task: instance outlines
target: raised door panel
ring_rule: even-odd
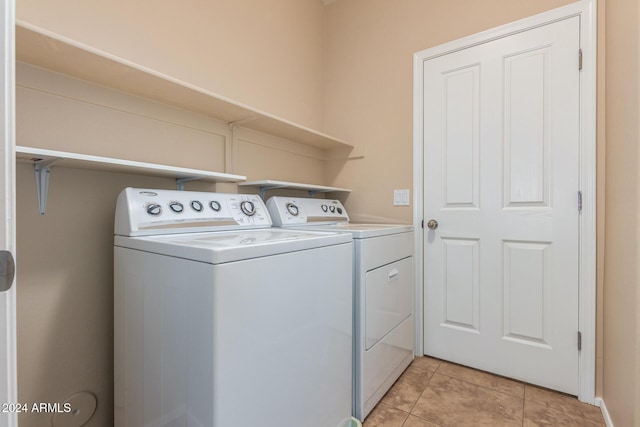
[[[505,207],[532,206],[549,206],[549,146],[551,138],[549,134],[550,112],[549,103],[550,99],[549,86],[549,47],[512,54],[503,58],[504,76],[504,187]]]
[[[525,344],[549,345],[550,311],[550,295],[549,288],[552,274],[550,268],[551,244],[547,242],[525,242],[509,241],[503,243],[503,280],[504,302],[503,306],[504,330],[503,338]]]
[[[442,74],[444,86],[444,102],[443,109],[445,116],[443,122],[444,128],[443,132],[444,154],[443,164],[444,174],[444,208],[478,207],[479,200],[478,175],[479,170],[478,159],[479,129],[479,82],[480,68],[478,64],[473,65]]]
[[[443,260],[443,326],[450,327],[474,333],[479,333],[479,317],[480,313],[479,298],[479,287],[480,283],[479,270],[479,259],[480,245],[478,240],[472,239],[458,239],[442,238]]]

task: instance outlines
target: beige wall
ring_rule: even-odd
[[[604,293],[604,313],[603,398],[616,426],[640,426],[640,294],[639,290],[640,276],[638,269],[640,265],[639,239],[640,225],[639,210],[640,192],[640,133],[639,129],[640,105],[639,89],[640,57],[639,5],[637,0],[607,0],[605,4],[606,24],[606,94],[604,99],[606,111],[606,200]]]
[[[138,176],[53,168],[46,216],[39,216],[33,168],[26,164],[17,164],[17,326],[18,364],[18,402],[63,402],[72,395],[82,391],[92,392],[97,398],[97,411],[87,426],[103,427],[113,424],[113,228],[114,202],[120,189],[129,185],[171,189],[172,181]],[[20,426],[51,426],[51,413],[20,413],[19,419]]]
[[[17,18],[123,58],[271,113],[308,126],[319,128],[322,124],[322,62],[323,6],[319,0],[281,0],[273,1],[251,0],[246,1],[228,0],[205,1],[135,0],[94,1],[68,0],[43,1],[37,0],[17,0]]]

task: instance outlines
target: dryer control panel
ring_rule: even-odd
[[[344,222],[349,222],[349,217],[343,205],[339,200],[325,199],[301,198],[274,196],[267,200],[267,207],[270,215],[275,226],[297,226],[305,224],[334,224]]]
[[[115,234],[126,236],[159,235],[192,232],[201,232],[270,227],[272,223],[265,205],[258,195],[184,191],[153,189],[127,188],[120,193],[117,201],[115,221]]]

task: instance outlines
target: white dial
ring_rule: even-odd
[[[287,203],[286,208],[289,213],[294,216],[298,216],[299,214],[299,209],[297,205],[293,203]]]
[[[271,222],[265,207],[262,201],[258,196],[250,195],[238,195],[233,197],[229,197],[226,201],[228,210],[231,216],[239,226],[256,225],[261,225],[270,226]]]
[[[240,206],[241,210],[244,214],[248,216],[252,216],[256,213],[256,209],[254,203],[250,201],[246,200],[241,202]]]
[[[173,201],[169,203],[169,206],[172,211],[176,213],[182,213],[184,210],[184,206],[182,203],[175,201]]]
[[[194,200],[190,202],[190,204],[192,209],[197,212],[201,212],[203,210],[203,206],[201,202],[196,200]]]
[[[146,205],[146,212],[151,215],[156,216],[160,215],[162,211],[162,207],[159,204],[155,203],[151,203]]]

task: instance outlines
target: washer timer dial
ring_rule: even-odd
[[[289,213],[294,216],[298,216],[299,214],[299,209],[297,205],[293,203],[289,202],[291,203],[287,203],[286,208]]]
[[[244,214],[248,216],[252,216],[256,213],[256,209],[254,203],[250,201],[242,201],[240,205],[241,210]]]
[[[270,225],[270,221],[263,203],[257,196],[244,196],[240,195],[228,199],[227,202],[228,209],[236,223],[240,225],[257,225],[261,224],[266,225]]]

